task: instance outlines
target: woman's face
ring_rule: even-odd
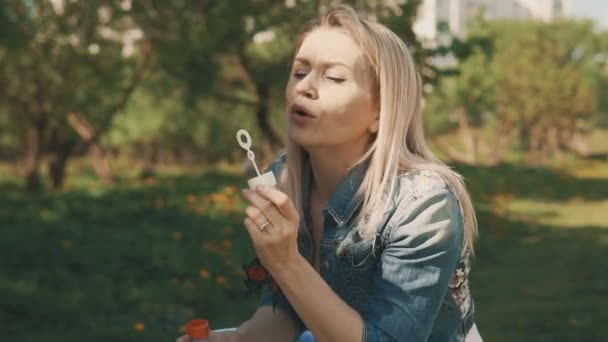
[[[306,36],[294,60],[293,67],[286,90],[286,96],[289,119],[288,135],[295,143],[305,148],[327,146],[368,144],[370,134],[378,131],[378,114],[373,98],[371,80],[364,66],[362,51],[354,41],[343,31],[333,28],[317,28]]]

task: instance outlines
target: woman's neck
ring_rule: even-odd
[[[315,197],[323,203],[327,202],[331,196],[336,190],[338,185],[346,175],[348,171],[354,164],[365,152],[368,147],[367,140],[356,144],[351,143],[347,145],[343,145],[316,147],[307,149],[308,151],[314,181],[312,190],[315,194]]]

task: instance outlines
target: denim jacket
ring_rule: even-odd
[[[461,249],[464,233],[464,222],[458,200],[442,178],[430,171],[413,171],[399,176],[396,190],[387,213],[375,239],[363,240],[353,233],[353,243],[340,256],[336,252],[336,246],[353,230],[355,217],[363,199],[354,196],[365,175],[367,164],[361,164],[351,170],[340,183],[322,211],[324,228],[319,250],[320,274],[337,295],[360,314],[364,321],[363,342],[396,341],[464,341],[466,333],[473,324],[474,307],[468,287],[468,275],[470,268],[470,252]],[[301,222],[298,237],[299,252],[312,264],[313,245],[310,230],[310,217],[308,207],[312,178],[311,168],[307,164],[302,175],[304,216]],[[285,297],[281,295],[276,306],[290,315],[301,332],[307,328]],[[285,163],[286,157],[283,153],[269,167],[277,178]],[[259,306],[272,305],[269,289],[263,289]]]

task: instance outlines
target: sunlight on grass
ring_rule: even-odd
[[[604,201],[591,202],[580,199],[573,199],[566,203],[556,202],[543,202],[521,199],[511,201],[508,207],[509,216],[513,218],[521,219],[527,222],[533,222],[555,227],[564,228],[568,228],[587,227],[591,226],[606,229],[608,230],[607,214],[608,212],[608,200]]]
[[[578,165],[577,167],[570,171],[573,175],[581,179],[608,179],[608,160],[605,162],[588,162],[583,165]],[[605,191],[608,192],[608,189]]]
[[[594,129],[591,133],[586,140],[588,144],[591,153],[596,154],[602,154],[600,153],[608,154],[608,129]]]

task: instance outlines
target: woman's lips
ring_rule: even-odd
[[[316,116],[312,114],[310,110],[309,110],[305,107],[301,105],[295,104],[297,105],[293,105],[291,109],[291,113],[294,114],[302,116],[305,116],[313,118]]]
[[[302,114],[295,111],[292,111],[290,115],[292,121],[298,124],[305,124],[305,123],[315,119],[314,117],[307,115]]]
[[[298,124],[304,124],[315,118],[315,116],[311,114],[311,113],[306,107],[299,105],[293,105],[290,112],[291,120],[294,122]]]

